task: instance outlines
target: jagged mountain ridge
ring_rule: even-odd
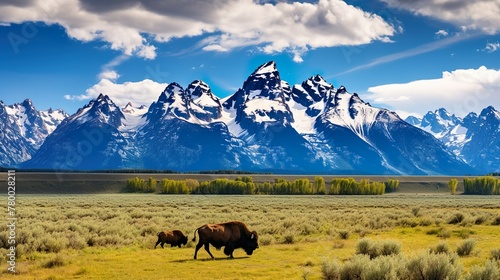
[[[135,143],[130,143],[131,139],[126,137],[125,128],[127,123],[125,115],[119,107],[107,96],[100,94],[97,98],[91,101],[73,115],[65,119],[46,140],[34,156],[29,160],[21,165],[22,167],[62,170],[84,170],[117,169],[126,168],[137,163],[133,162],[138,155],[135,151]]]
[[[432,134],[444,144],[452,152],[482,173],[500,172],[500,114],[494,107],[490,106],[481,111],[479,117],[476,113],[472,112],[462,119],[450,113],[445,109],[441,108],[434,111],[430,111],[421,119],[413,116],[409,116],[406,121],[417,127],[426,131]]]
[[[69,115],[61,109],[55,110],[51,109],[44,111],[38,111],[34,106],[30,99],[26,99],[22,103],[18,103],[11,105],[6,105],[0,100],[0,166],[15,166],[18,164],[30,159],[34,153],[38,150],[48,135],[52,133],[61,122]]]
[[[71,149],[53,148],[64,141],[71,147],[77,148],[93,138],[85,139],[85,131],[92,131],[100,135],[90,152],[81,152],[68,168],[81,169],[148,168],[187,171],[226,169],[291,173],[410,174],[467,174],[474,171],[469,166],[458,160],[435,138],[403,121],[393,112],[373,107],[364,101],[356,94],[349,93],[343,86],[337,89],[318,75],[292,87],[281,78],[275,63],[271,61],[260,66],[252,73],[237,92],[223,100],[219,99],[204,82],[197,80],[184,88],[176,83],[169,84],[156,101],[142,114],[130,106],[121,110],[106,96],[102,95],[63,122],[46,141],[34,158],[22,165],[29,168],[54,167],[64,161]]]

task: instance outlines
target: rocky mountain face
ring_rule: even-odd
[[[50,109],[46,111],[38,111],[28,98],[21,103],[17,103],[12,105],[6,105],[0,100],[0,166],[5,166],[10,167],[15,166],[30,159],[34,153],[38,150],[48,135],[52,133],[55,129],[68,115],[62,110],[54,110]]]
[[[494,107],[490,106],[482,110],[479,116],[472,112],[462,119],[451,114],[442,107],[434,112],[430,111],[421,119],[411,116],[406,119],[407,122],[434,135],[438,139],[447,147],[447,149],[476,169],[479,173],[483,174],[500,171],[500,114]]]
[[[207,84],[199,80],[194,81],[185,88],[176,83],[171,83],[148,108],[129,105],[119,109],[109,97],[101,95],[73,115],[65,119],[45,141],[33,158],[20,166],[28,168],[79,169],[85,170],[134,168],[169,169],[180,171],[220,170],[224,169],[282,173],[377,174],[469,174],[475,171],[448,150],[445,145],[430,134],[400,119],[394,112],[371,106],[354,93],[349,93],[345,87],[336,88],[318,75],[311,77],[300,84],[292,86],[282,80],[275,63],[271,61],[258,67],[234,94],[222,100],[215,95]]]
[[[60,170],[84,170],[117,169],[125,168],[135,164],[134,160],[133,151],[130,147],[136,145],[130,143],[130,138],[126,139],[126,135],[122,130],[127,124],[124,113],[109,97],[102,94],[80,109],[73,115],[65,119],[45,141],[35,155],[21,166],[27,168],[38,168]]]

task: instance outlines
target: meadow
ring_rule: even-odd
[[[198,279],[208,275],[210,279],[332,279],[343,270],[356,269],[356,263],[364,265],[383,258],[393,258],[383,261],[390,263],[405,261],[411,262],[413,258],[429,258],[429,251],[442,252],[447,256],[445,261],[461,279],[473,279],[470,273],[483,272],[493,264],[493,272],[498,274],[498,262],[490,262],[500,258],[500,201],[497,196],[475,196],[436,194],[388,194],[381,196],[334,196],[202,195],[112,194],[89,194],[85,195],[17,195],[17,262],[15,279],[150,279]],[[194,229],[206,223],[215,223],[239,219],[259,233],[260,248],[248,257],[242,249],[235,251],[235,259],[228,259],[221,251],[211,250],[216,259],[212,260],[203,249],[198,253],[199,260],[193,260],[194,244],[190,240],[186,247],[178,248],[153,249],[159,230],[180,229],[192,238]],[[0,231],[1,254],[5,265],[7,229],[4,225]],[[378,250],[379,254],[388,251],[389,256],[377,257],[371,254]],[[10,276],[4,268],[0,277]],[[460,250],[467,246],[471,247],[464,253]],[[347,276],[341,279],[357,279]]]

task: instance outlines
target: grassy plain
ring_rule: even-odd
[[[380,196],[232,196],[133,194],[88,194],[84,195],[18,195],[16,201],[18,222],[16,235],[18,256],[15,279],[249,279],[321,279],[321,265],[324,260],[337,260],[343,264],[355,255],[357,242],[364,237],[374,241],[393,240],[401,244],[401,254],[410,257],[444,242],[452,253],[467,239],[473,239],[476,245],[469,256],[459,257],[465,276],[473,265],[484,265],[491,256],[491,249],[500,249],[500,199],[496,196],[473,196],[438,194],[388,194]],[[258,232],[261,247],[248,257],[243,250],[235,250],[235,259],[228,259],[222,252],[211,249],[216,259],[212,261],[203,249],[198,254],[200,260],[193,260],[194,244],[190,241],[187,247],[177,248],[153,249],[159,230],[180,229],[192,238],[193,230],[206,223],[215,223],[239,219]],[[7,241],[7,227],[0,228],[0,245]],[[0,278],[11,276],[3,269]],[[7,251],[0,248],[3,258]]]

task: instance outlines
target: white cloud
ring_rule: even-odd
[[[156,44],[166,42],[174,38],[208,35],[199,47],[206,51],[226,52],[239,47],[255,46],[259,50],[267,53],[290,52],[293,56],[294,61],[300,62],[304,53],[314,48],[365,44],[375,41],[390,42],[390,37],[396,32],[394,27],[375,14],[371,14],[340,0],[320,0],[316,3],[280,2],[273,4],[247,0],[191,0],[173,1],[139,0],[111,1],[79,0],[35,0],[27,4],[23,1],[0,5],[0,21],[7,23],[21,23],[27,21],[40,21],[63,26],[69,36],[80,41],[100,40],[109,43],[110,49],[122,51],[125,55],[134,55],[152,60],[156,55]]]
[[[99,80],[100,79],[107,79],[112,81],[116,81],[119,77],[119,74],[113,69],[116,67],[121,64],[125,61],[129,59],[131,57],[128,55],[122,54],[112,59],[112,60],[101,67],[101,71],[98,75]]]
[[[439,31],[435,32],[436,37],[445,37],[449,35],[449,33],[445,30],[437,30]]]
[[[428,111],[443,107],[458,116],[463,116],[470,112],[477,112],[488,106],[500,104],[500,70],[490,69],[482,66],[477,69],[460,69],[449,72],[443,72],[440,78],[424,80],[418,80],[402,84],[390,84],[371,87],[368,90],[369,94],[366,99],[374,103],[384,104],[391,108],[397,109],[406,112],[415,112],[423,115]]]
[[[115,71],[111,71],[113,70],[109,71],[105,71],[100,73],[99,76],[100,79],[106,79],[111,81],[115,81],[119,78],[119,74]]]
[[[498,42],[492,43],[488,42],[486,46],[486,47],[482,50],[487,52],[490,53],[494,52],[500,49],[500,43]]]
[[[300,53],[294,53],[293,60],[294,62],[299,63],[303,62],[302,54]]]
[[[64,98],[68,100],[86,100],[96,98],[101,93],[109,96],[118,106],[123,107],[129,102],[132,102],[135,106],[142,105],[149,106],[152,102],[156,101],[161,93],[166,87],[169,84],[162,83],[158,83],[148,79],[136,82],[117,83],[112,80],[103,77],[98,83],[87,89],[85,94],[77,95],[65,95]]]
[[[479,30],[484,33],[489,34],[496,34],[500,32],[500,4],[499,0],[482,0],[468,1],[446,0],[421,0],[417,1],[399,0],[381,0],[392,7],[398,8],[410,11],[418,15],[428,16],[439,20],[449,22],[459,27],[464,31],[469,30]]]

